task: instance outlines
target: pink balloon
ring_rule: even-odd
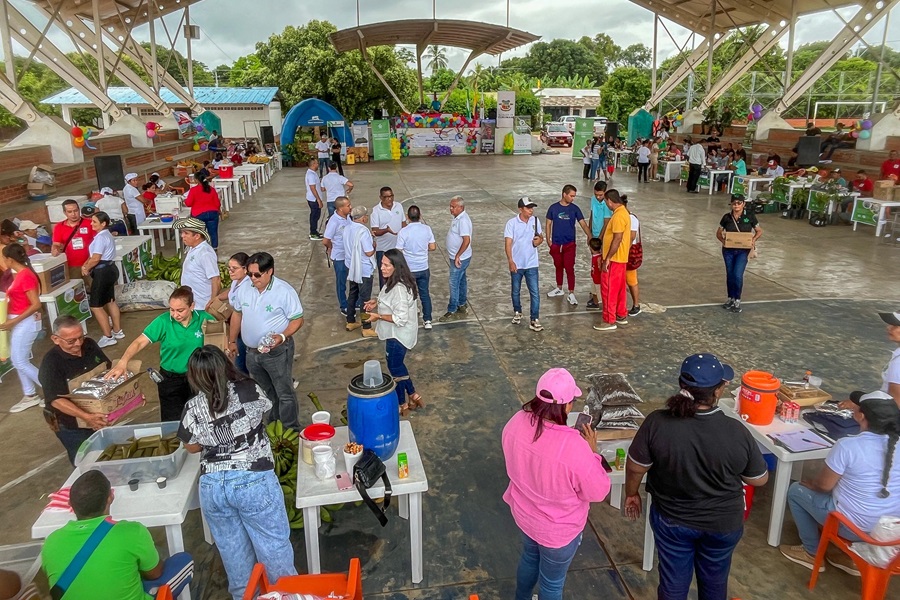
[[[147,129],[146,133],[148,138],[153,138],[155,137],[157,132],[156,131],[155,129]]]
[[[859,136],[859,132],[855,130],[850,132],[851,137],[856,138],[860,137]]]

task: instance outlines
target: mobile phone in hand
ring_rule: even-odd
[[[613,469],[612,468],[612,467],[605,458],[601,455],[600,455],[602,466],[607,473],[611,473]]]
[[[585,425],[590,425],[592,422],[592,416],[587,413],[580,413],[577,418],[576,422],[573,427],[574,428],[579,431],[581,431]]]

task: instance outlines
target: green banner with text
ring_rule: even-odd
[[[572,151],[573,159],[581,160],[583,156],[581,151],[584,147],[586,142],[594,136],[594,119],[584,118],[576,118],[573,139]]]
[[[387,120],[372,120],[372,140],[373,150],[372,154],[373,160],[392,160],[390,137],[390,122]]]

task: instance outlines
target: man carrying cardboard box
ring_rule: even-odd
[[[39,368],[39,380],[43,389],[45,398],[44,418],[67,452],[70,463],[74,464],[74,459],[79,447],[95,431],[107,426],[107,415],[86,413],[66,397],[69,393],[68,381],[93,369],[104,362],[108,368],[112,363],[93,339],[85,337],[81,324],[74,316],[62,315],[53,322],[51,338],[55,345],[44,357]],[[78,428],[77,419],[81,418],[90,428]]]

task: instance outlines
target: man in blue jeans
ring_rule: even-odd
[[[323,244],[332,262],[336,281],[336,293],[341,314],[346,318],[347,312],[347,282],[348,270],[345,264],[345,252],[343,240],[344,229],[352,223],[349,216],[352,209],[350,200],[345,196],[338,196],[334,201],[328,203],[334,205],[334,214],[329,217],[324,233]],[[361,308],[361,303],[357,308]]]
[[[534,215],[534,209],[537,205],[525,195],[518,200],[518,214],[506,223],[504,234],[506,255],[511,276],[511,294],[514,311],[513,324],[521,324],[522,310],[520,299],[521,285],[524,277],[530,296],[530,329],[539,333],[543,328],[539,321],[540,300],[538,271],[539,259],[537,248],[542,244],[544,239],[542,229],[538,219]]]
[[[395,247],[403,253],[412,275],[416,281],[419,295],[422,305],[422,311],[425,330],[432,330],[432,305],[429,288],[430,275],[428,254],[436,249],[436,244],[432,229],[427,225],[421,222],[421,212],[418,206],[412,204],[407,210],[408,226],[402,228],[398,233]]]
[[[471,243],[473,228],[472,222],[465,210],[465,202],[461,196],[454,196],[450,202],[450,213],[454,217],[446,238],[446,249],[450,261],[449,270],[449,299],[447,311],[438,321],[447,322],[460,318],[464,318],[468,309],[467,300],[467,281],[466,270],[470,262],[472,254],[472,247]]]

